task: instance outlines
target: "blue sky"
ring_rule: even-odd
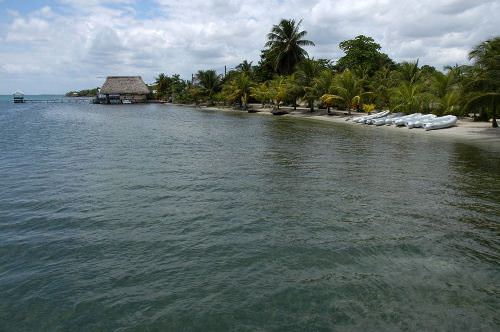
[[[189,1],[155,0],[54,0],[48,1],[0,0],[0,94],[9,94],[19,89],[27,93],[57,93],[99,86],[106,75],[141,75],[146,82],[152,82],[158,73],[179,74],[186,79],[199,69],[215,69],[222,73],[225,64],[232,68],[245,59],[257,63],[268,32],[282,18],[303,19],[302,27],[309,32],[307,37],[315,42],[317,46],[308,49],[310,56],[337,60],[342,54],[338,48],[339,42],[363,34],[373,37],[390,57],[398,61],[421,59],[420,64],[429,64],[441,69],[445,65],[467,63],[467,52],[478,43],[499,34],[500,0],[361,0],[249,0],[245,1],[225,0],[193,0]]]

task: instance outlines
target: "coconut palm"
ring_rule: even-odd
[[[350,114],[352,109],[359,108],[364,98],[374,93],[363,91],[363,81],[355,76],[350,70],[346,69],[344,72],[335,76],[334,82],[331,88],[331,93],[325,94],[321,97],[321,101],[328,104],[336,102],[343,104]]]
[[[424,95],[422,85],[415,83],[413,84],[409,82],[405,81],[396,87],[392,89],[391,94],[391,99],[392,109],[395,111],[400,111],[406,113],[414,113],[422,109],[422,107],[424,100]]]
[[[384,66],[377,71],[370,80],[368,86],[371,91],[373,91],[376,104],[382,107],[388,107],[390,100],[390,89],[393,88],[396,82],[391,75],[391,69]]]
[[[235,67],[235,69],[243,73],[245,73],[249,76],[252,76],[253,70],[252,63],[254,62],[249,62],[246,60],[244,60],[244,61]]]
[[[308,54],[303,47],[308,46],[314,46],[314,42],[304,39],[307,33],[306,31],[300,31],[301,20],[297,23],[292,19],[290,20],[282,19],[278,25],[274,25],[271,31],[267,36],[268,40],[265,45],[269,50],[269,54],[273,61],[275,71],[280,74],[291,74],[297,63],[308,57]]]
[[[316,96],[319,98],[324,95],[330,93],[334,84],[335,80],[335,76],[333,71],[329,69],[324,69],[313,81],[312,91],[312,95]],[[323,103],[327,108],[327,112],[330,113],[330,109],[334,104],[333,99]]]
[[[412,84],[418,82],[421,76],[421,71],[418,66],[419,60],[415,61],[417,62],[404,62],[400,64],[398,69],[396,70],[395,75],[396,78],[402,81],[408,82]]]
[[[257,100],[261,102],[263,108],[272,98],[271,93],[271,92],[267,82],[258,85],[250,88],[250,95]]]
[[[275,101],[276,105],[279,110],[280,104],[282,101],[286,100],[287,96],[287,85],[286,78],[282,76],[280,76],[270,81],[269,90],[269,92],[271,99]]]
[[[223,93],[226,97],[226,99],[232,103],[240,101],[242,108],[246,110],[248,107],[248,99],[250,94],[253,83],[250,77],[244,72],[242,72],[235,76],[229,83],[225,85],[223,89]]]
[[[296,110],[297,104],[297,100],[303,95],[304,91],[303,87],[298,77],[297,73],[290,74],[286,79],[287,100],[288,100],[293,104],[294,110]]]
[[[156,89],[158,97],[164,97],[168,95],[169,93],[171,80],[168,76],[161,72],[155,80]]]
[[[314,81],[320,74],[325,68],[325,64],[321,61],[316,60],[312,59],[306,59],[297,66],[297,70],[296,74],[300,85],[302,86],[304,91],[303,98],[307,100],[308,106],[311,112],[315,111],[314,110],[314,101],[320,97],[314,89]]]
[[[215,92],[219,89],[221,82],[221,75],[218,75],[215,70],[199,70],[196,75],[196,79],[198,80],[198,85],[203,89],[205,93],[208,98],[210,104],[213,104],[213,96]]]
[[[472,78],[468,84],[468,86],[476,90],[470,97],[466,105],[467,109],[478,107],[487,107],[491,109],[492,113],[492,126],[496,128],[498,125],[496,119],[496,106],[500,101],[500,36],[481,43],[474,48],[469,54],[469,58],[474,61],[474,65]]]

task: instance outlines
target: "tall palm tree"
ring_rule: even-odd
[[[363,80],[357,78],[350,70],[347,69],[343,72],[335,76],[334,82],[331,88],[331,93],[323,95],[320,99],[325,103],[330,104],[336,101],[343,103],[350,115],[352,109],[359,107],[363,101],[363,98],[374,93],[363,91]]]
[[[271,32],[267,36],[268,40],[265,45],[265,46],[269,48],[269,53],[273,60],[275,71],[280,74],[291,74],[296,64],[308,57],[308,54],[303,47],[308,46],[314,46],[315,44],[311,41],[303,39],[307,33],[306,31],[300,31],[301,19],[297,24],[295,20],[282,19],[278,25],[273,25]]]
[[[480,106],[485,106],[490,108],[492,112],[492,127],[497,128],[498,124],[496,120],[496,106],[500,101],[500,36],[483,42],[475,47],[469,54],[469,58],[474,61],[474,65],[473,72],[474,76],[469,85],[477,90],[467,102],[466,108],[470,108]]]
[[[200,87],[202,87],[206,94],[208,98],[210,104],[213,104],[213,96],[215,92],[219,89],[221,81],[221,75],[218,75],[215,70],[199,70],[196,75],[196,78]]]

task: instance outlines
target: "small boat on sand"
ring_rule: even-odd
[[[353,119],[353,122],[360,123],[367,123],[368,120],[370,120],[383,117],[390,113],[390,111],[383,111],[381,112],[369,115],[363,116]]]
[[[403,114],[401,113],[394,113],[383,117],[370,120],[370,124],[376,125],[377,126],[381,126],[385,124],[388,119],[399,117]]]
[[[413,128],[417,128],[422,126],[425,121],[431,120],[434,118],[436,118],[436,115],[432,114],[425,114],[427,115],[422,115],[420,116],[406,121],[405,124],[409,129]]]
[[[428,120],[423,126],[426,131],[430,130],[441,129],[452,127],[456,124],[457,120],[458,120],[456,116],[450,115],[449,115],[441,117],[437,117],[431,120]]]
[[[399,118],[398,118],[393,122],[395,126],[404,126],[407,121],[410,121],[422,115],[421,113],[415,113],[410,115],[409,115]]]

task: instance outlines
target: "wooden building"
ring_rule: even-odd
[[[99,91],[98,98],[99,103],[108,104],[118,104],[139,103],[146,102],[149,89],[140,76],[109,76]]]

